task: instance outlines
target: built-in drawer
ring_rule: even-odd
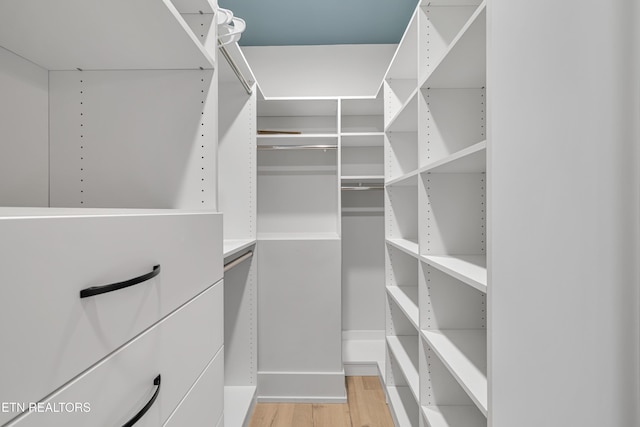
[[[221,418],[224,408],[224,351],[220,351],[214,358],[185,398],[171,415],[163,426],[164,427],[207,426],[213,426],[215,422]]]
[[[0,333],[2,344],[0,360],[0,402],[30,402],[40,400],[222,278],[222,222],[220,214],[204,213],[66,216],[52,217],[17,217],[0,219]],[[111,292],[81,298],[81,290],[141,278],[141,283]],[[13,414],[0,411],[0,425],[9,420]]]
[[[223,365],[222,356],[215,358],[211,373],[204,371],[215,354],[223,355],[223,284],[220,282],[135,339],[43,402],[35,411],[29,412],[8,425],[19,427],[50,427],[54,426],[75,427],[106,427],[123,426],[148,407],[136,423],[136,427],[159,427],[165,422],[187,395],[203,372],[208,381],[216,382],[220,390],[214,393],[223,394],[219,365]],[[215,425],[218,417],[196,425]],[[213,390],[215,385],[203,387]],[[153,382],[160,375],[159,381]]]

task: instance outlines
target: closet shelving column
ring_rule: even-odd
[[[216,116],[217,85],[214,77],[215,59],[200,36],[216,30],[211,25],[216,4],[205,1],[142,1],[135,7],[123,0],[105,2],[29,0],[0,4],[0,85],[5,96],[0,101],[11,116],[3,115],[1,171],[25,170],[31,184],[3,176],[7,184],[0,192],[3,266],[2,281],[9,295],[0,311],[5,331],[0,400],[22,402],[91,401],[91,413],[0,413],[0,425],[121,425],[140,409],[141,398],[154,389],[154,377],[162,373],[162,391],[142,422],[168,426],[222,423],[223,359],[221,215],[216,213]],[[103,295],[88,296],[79,290],[136,277],[148,277],[147,281]],[[194,12],[202,15],[202,29],[191,30],[188,15]],[[205,407],[194,403],[205,398],[211,403]],[[26,270],[23,266],[35,264],[42,268]]]
[[[487,312],[486,299],[487,285],[486,262],[486,135],[485,131],[486,37],[485,3],[471,5],[469,1],[443,2],[424,2],[419,7],[419,64],[420,86],[418,96],[419,169],[418,181],[419,241],[420,381],[420,403],[424,420],[430,427],[487,426]]]
[[[411,19],[385,77],[384,85],[385,111],[385,234],[386,238],[385,253],[386,285],[386,390],[395,423],[400,426],[419,426],[419,341],[418,280],[418,144],[418,65],[417,56],[418,30],[418,17],[416,11]]]
[[[384,301],[385,297],[384,274],[384,191],[384,111],[383,94],[381,90],[377,96],[362,98],[342,98],[340,102],[341,109],[340,132],[342,241],[342,308],[343,330],[343,361],[347,375],[378,375],[384,371],[385,338],[384,327]]]
[[[335,98],[266,98],[258,96],[258,184],[259,322],[261,329],[259,348],[259,399],[274,401],[306,400],[335,402],[346,400],[341,353],[340,225],[339,100]]]
[[[242,426],[247,425],[256,399],[257,383],[257,335],[257,252],[255,247],[256,239],[257,204],[256,163],[256,130],[257,88],[253,74],[237,42],[225,46],[229,55],[249,84],[252,93],[247,92],[227,62],[223,59],[218,67],[219,111],[218,120],[219,202],[220,210],[224,215],[224,254],[225,272],[224,276],[225,346],[225,425]]]

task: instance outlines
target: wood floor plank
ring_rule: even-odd
[[[349,404],[313,404],[313,417],[314,427],[352,427],[349,408]]]
[[[346,377],[348,404],[304,404],[282,403],[258,403],[251,418],[249,427],[394,427],[393,423],[381,384],[377,377]]]

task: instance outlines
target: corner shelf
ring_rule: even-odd
[[[389,122],[385,128],[385,132],[393,132],[416,131],[417,127],[417,116],[418,94],[421,90],[419,88],[415,88],[411,93],[407,101],[402,105],[398,111]]]
[[[436,354],[483,414],[487,417],[487,347],[486,330],[422,330],[421,334],[429,346]]]
[[[413,361],[411,355],[418,355],[418,336],[387,336],[387,343],[397,362],[406,380],[410,390],[416,402],[419,402],[419,375],[416,361]]]
[[[390,180],[386,182],[386,186],[413,186],[417,185],[417,181],[415,179],[420,171],[415,170],[410,172]]]
[[[439,62],[432,71],[419,86],[423,88],[475,88],[484,87],[486,83],[486,0],[478,8],[453,41]]]
[[[421,255],[420,259],[433,267],[444,272],[478,290],[485,293],[487,292],[487,280],[486,255]]]
[[[422,412],[423,416],[430,427],[486,427],[487,420],[474,406],[468,405],[454,405],[444,406],[422,406]]]
[[[419,173],[477,173],[486,172],[486,154],[487,142],[485,140],[457,152],[440,160],[436,161],[424,166],[419,169]]]
[[[130,0],[111,0],[107,2],[76,0],[23,0],[16,2],[0,2],[0,45],[48,70],[116,70],[185,69],[214,69],[214,61],[169,0],[140,0],[132,8]],[[30,36],[24,37],[26,27]],[[117,28],[111,23],[118,22]]]
[[[418,330],[419,328],[419,320],[420,320],[418,304],[418,286],[387,286],[387,293],[394,301],[403,312],[414,327]]]
[[[417,259],[420,257],[418,243],[414,241],[406,239],[398,238],[390,239],[386,239],[386,243]]]

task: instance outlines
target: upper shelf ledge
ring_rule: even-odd
[[[0,2],[0,46],[49,70],[122,70],[145,69],[214,69],[214,61],[190,29],[174,5],[168,0],[56,0],[21,0]]]

